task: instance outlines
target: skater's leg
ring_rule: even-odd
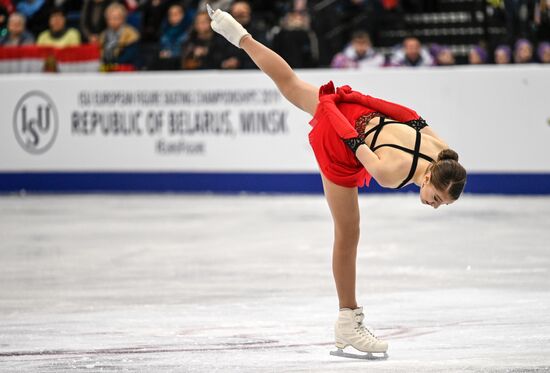
[[[359,223],[358,191],[357,188],[348,188],[339,186],[333,183],[322,175],[323,184],[326,198],[333,218],[334,224],[333,270],[339,301],[340,308],[348,308],[353,309],[357,308],[355,289],[356,279],[356,264],[357,248],[360,234]]]
[[[240,46],[251,58],[260,69],[270,77],[287,100],[304,111],[314,115],[318,102],[318,88],[298,78],[286,61],[276,53],[265,46],[248,35],[241,39]]]

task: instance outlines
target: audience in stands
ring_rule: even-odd
[[[167,18],[163,24],[160,42],[160,50],[159,55],[158,68],[164,70],[171,70],[178,69],[181,58],[183,42],[187,39],[188,19],[185,15],[185,10],[181,4],[174,4],[169,8]]]
[[[418,39],[414,37],[408,37],[402,42],[402,47],[395,52],[391,57],[390,62],[390,66],[401,66],[416,67],[433,66],[434,62],[432,57],[426,48],[423,47]]]
[[[214,32],[210,26],[210,18],[206,12],[199,12],[195,18],[193,28],[190,33],[189,37],[183,45],[182,58],[182,68],[187,70],[204,69],[216,69],[220,68],[223,57],[224,48],[227,44],[226,40]]]
[[[99,43],[99,35],[106,29],[105,12],[106,9],[114,0],[85,0],[82,9],[80,19],[80,28],[84,39],[91,43]]]
[[[494,60],[495,64],[509,64],[511,63],[512,55],[511,48],[507,45],[498,45],[494,52]]]
[[[359,68],[380,67],[385,64],[385,58],[374,50],[368,33],[361,31],[357,31],[352,34],[349,45],[342,51],[335,55],[331,63],[331,67],[336,68]]]
[[[0,37],[0,46],[14,46],[33,45],[35,41],[34,36],[26,30],[26,22],[25,18],[22,14],[15,12],[9,16],[7,32],[4,36]]]
[[[479,46],[473,46],[470,50],[468,56],[468,60],[470,65],[476,65],[488,63],[487,62],[488,55],[487,52],[483,47]]]
[[[273,36],[272,49],[282,56],[289,64],[292,68],[311,68],[318,66],[319,56],[319,47],[317,38],[310,26],[310,19],[306,12],[300,11],[291,11],[282,19],[279,31]]]
[[[38,37],[36,45],[61,48],[66,47],[77,46],[81,44],[81,39],[79,31],[73,28],[66,28],[66,18],[62,8],[55,8],[50,12],[49,23],[49,28],[41,33]]]
[[[526,39],[520,39],[515,43],[514,54],[514,62],[517,64],[531,63],[535,61],[533,61],[533,47],[531,43]]]
[[[259,41],[271,47],[295,68],[306,68],[329,65],[335,68],[359,68],[385,66],[447,66],[465,62],[466,54],[454,54],[449,46],[431,45],[429,52],[415,36],[407,37],[397,49],[385,56],[376,52],[366,30],[377,29],[384,23],[375,14],[388,14],[392,9],[402,11],[402,2],[395,0],[346,0],[335,2],[296,0],[276,0],[268,2],[257,0],[0,0],[0,46],[32,45],[35,39],[38,46],[66,47],[81,44],[80,32],[66,25],[78,25],[84,41],[100,45],[104,62],[108,64],[130,64],[143,69],[255,69],[255,65],[244,51],[237,49],[211,30],[204,4],[209,3],[216,9],[227,10]],[[467,53],[468,64],[499,64],[543,62],[550,63],[550,0],[494,0],[488,6],[493,10],[502,9],[501,21],[488,26],[504,27],[507,21],[510,41],[497,47],[489,58],[486,49],[475,45]],[[482,41],[481,45],[496,45],[504,41],[496,38]],[[346,40],[350,28],[359,26],[364,31],[356,32]],[[392,25],[402,28],[396,12]],[[521,14],[511,15],[510,9],[521,9]],[[63,11],[69,12],[68,21]],[[514,50],[508,47],[514,42]]]
[[[550,63],[550,42],[541,42],[538,47],[537,53],[538,55],[539,61],[546,64]]]
[[[105,13],[107,28],[100,35],[99,39],[102,50],[102,61],[106,64],[138,65],[138,43],[140,36],[139,32],[133,27],[126,23],[127,11],[125,7],[118,3],[113,3],[107,7]]]

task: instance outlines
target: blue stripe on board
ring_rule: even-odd
[[[247,192],[254,193],[322,193],[322,186],[319,174],[312,173],[165,173],[95,172],[91,173],[83,172],[53,172],[33,173],[0,173],[0,192],[9,193],[21,191],[55,193],[78,192],[194,192],[233,193]],[[466,192],[486,194],[527,194],[550,195],[550,174],[502,174],[490,173],[477,174],[469,174]],[[381,188],[373,181],[370,188],[364,188],[363,191],[371,193],[392,192],[396,191]],[[414,186],[408,186],[398,192],[414,191],[418,189]]]

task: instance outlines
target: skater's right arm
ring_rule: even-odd
[[[211,25],[213,30],[217,32],[223,36],[234,45],[241,48],[246,52],[259,68],[271,78],[286,99],[299,108],[313,115],[316,110],[318,102],[318,89],[314,86],[298,78],[286,61],[273,51],[254,39],[229,13],[218,10],[214,11],[208,7],[212,21]]]

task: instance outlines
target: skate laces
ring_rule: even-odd
[[[363,325],[364,314],[362,313],[360,314],[356,314],[354,318],[354,319],[357,324],[355,327],[355,329],[361,336],[373,338],[373,339],[378,340],[377,336],[372,332],[371,332],[370,328],[364,324]]]

